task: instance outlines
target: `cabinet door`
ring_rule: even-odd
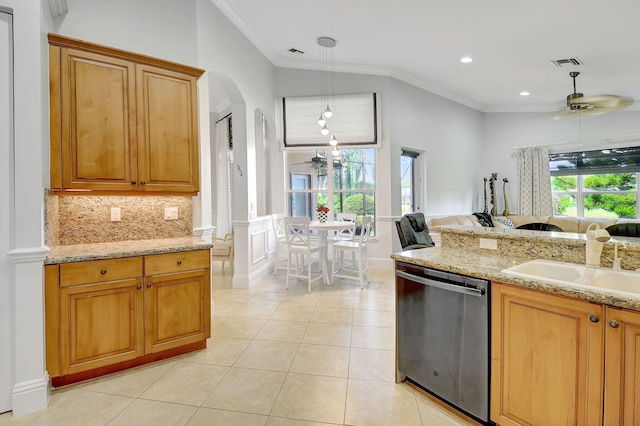
[[[492,287],[492,355],[491,420],[501,425],[600,425],[602,416],[603,338],[603,306],[582,301],[494,283]]]
[[[202,269],[188,272],[145,277],[145,347],[146,353],[153,353],[204,340],[210,336],[210,310],[209,269]]]
[[[640,313],[607,307],[606,314],[606,343],[605,364],[604,425],[640,425]]]
[[[71,49],[63,48],[61,52],[61,87],[60,91],[62,184],[64,188],[100,189],[105,190],[131,190],[136,188],[137,171],[135,93],[135,70],[133,64],[126,61]]]
[[[197,192],[199,180],[198,158],[197,97],[197,81],[194,77],[145,65],[136,65],[137,87],[138,135],[140,191],[172,191]]]
[[[71,374],[133,359],[144,354],[143,349],[143,302],[142,279],[60,288],[60,361],[62,374]]]

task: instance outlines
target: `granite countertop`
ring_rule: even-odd
[[[493,281],[579,299],[591,302],[605,304],[640,311],[640,294],[623,294],[601,288],[570,284],[560,285],[537,280],[521,278],[503,274],[501,270],[532,260],[529,258],[500,256],[496,254],[438,247],[406,251],[392,254],[391,257],[395,260],[465,275],[483,278]],[[640,272],[637,277],[640,281]]]
[[[162,239],[132,240],[113,242],[56,246],[51,247],[47,257],[44,261],[45,265],[85,261],[131,257],[158,254],[180,252],[198,250],[211,248],[213,245],[204,241],[197,237],[183,237]]]
[[[545,232],[530,230],[499,228],[475,226],[454,225],[430,226],[430,230],[440,233],[466,235],[503,240],[513,240],[533,242],[551,242],[583,247],[587,239],[585,234],[581,233],[561,232]],[[625,250],[636,251],[640,251],[640,238],[616,236],[611,236],[610,240],[605,242],[605,246],[613,246],[615,242],[624,242],[626,246]]]

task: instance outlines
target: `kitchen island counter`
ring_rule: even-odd
[[[188,236],[184,237],[161,239],[134,240],[100,243],[70,245],[62,246],[53,246],[44,262],[45,266],[46,265],[107,259],[111,259],[190,251],[206,249],[211,248],[213,245],[197,237]]]
[[[391,255],[394,260],[469,276],[487,279],[493,281],[583,300],[595,303],[600,303],[612,306],[640,311],[640,294],[623,294],[592,286],[582,286],[575,284],[556,284],[539,280],[522,278],[502,273],[501,270],[529,261],[531,257],[506,256],[488,251],[464,250],[457,248],[435,247],[395,253]],[[640,272],[637,277],[640,281]]]

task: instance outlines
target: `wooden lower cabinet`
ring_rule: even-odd
[[[209,305],[210,307],[208,269],[191,272],[151,277],[146,278],[145,299],[145,353],[154,353],[205,339],[210,335]]]
[[[605,363],[604,409],[604,425],[640,425],[640,312],[631,311],[607,307],[606,312],[605,336],[606,340]]]
[[[492,283],[492,343],[491,420],[501,425],[602,425],[604,306],[573,299],[505,285]]]
[[[210,251],[209,249],[173,254],[51,265],[45,266],[45,298],[47,369],[55,386],[71,383],[203,347],[210,334]],[[158,275],[143,276],[147,266]]]
[[[136,358],[144,354],[143,337],[143,302],[142,279],[61,288],[60,293],[60,347],[65,349],[60,352],[61,375],[72,374]]]

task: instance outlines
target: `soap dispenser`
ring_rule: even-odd
[[[601,229],[599,225],[595,223],[593,223],[588,226],[586,234],[587,238],[586,247],[586,266],[599,267],[601,260],[601,255],[604,243],[610,239],[610,236],[606,229]]]

